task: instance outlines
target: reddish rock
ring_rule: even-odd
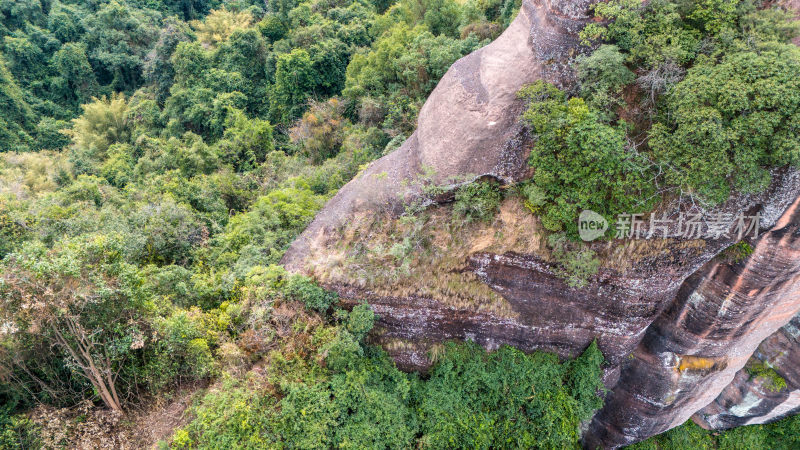
[[[527,151],[531,138],[517,120],[525,105],[515,95],[521,86],[543,78],[569,88],[572,82],[569,59],[579,52],[576,34],[588,19],[588,2],[524,0],[518,17],[495,42],[455,62],[421,109],[417,131],[397,150],[375,162],[339,191],[288,250],[283,262],[288,269],[317,276],[347,302],[369,301],[378,317],[372,341],[383,345],[403,369],[423,370],[431,363],[427,353],[434,345],[449,339],[471,339],[492,350],[505,343],[527,351],[547,350],[574,357],[596,338],[609,362],[605,383],[610,389],[605,407],[598,413],[585,434],[586,446],[613,447],[635,442],[676,426],[717,398],[734,378],[747,390],[741,370],[760,342],[785,325],[800,308],[800,242],[798,200],[800,177],[795,171],[775,171],[770,188],[762,195],[736,196],[715,211],[732,215],[761,213],[763,234],[755,242],[755,254],[737,265],[713,258],[736,240],[734,235],[706,241],[659,240],[621,245],[617,241],[590,244],[599,254],[619,259],[603,269],[582,288],[571,288],[557,276],[546,255],[518,249],[491,252],[476,243],[455,271],[478,280],[501,297],[508,309],[502,311],[448,303],[435,296],[393,293],[391,284],[374,290],[357,276],[338,240],[344,235],[366,236],[353,224],[365,217],[399,216],[405,201],[420,194],[421,186],[412,182],[426,167],[433,170],[433,182],[442,183],[456,176],[491,177],[508,184],[528,176]],[[733,393],[724,393],[718,409],[707,412],[723,424],[737,401]],[[757,412],[768,421],[792,404],[774,397],[772,410]],[[674,219],[687,210],[671,204],[658,213]],[[338,275],[319,274],[336,259]],[[428,277],[452,277],[454,268],[444,272],[431,271]]]
[[[795,316],[789,323],[761,343],[752,358],[752,362],[766,364],[774,370],[775,374],[785,380],[786,386],[778,391],[769,378],[752,376],[747,369],[739,370],[734,379],[713,402],[694,415],[693,419],[702,426],[711,429],[725,429],[743,425],[760,424],[777,420],[787,415],[800,412],[800,316]]]
[[[758,238],[752,255],[739,264],[711,261],[683,284],[674,301],[648,328],[631,361],[623,366],[618,384],[608,395],[605,406],[595,417],[585,437],[587,447],[612,447],[633,443],[680,425],[712,401],[728,386],[762,341],[783,326],[800,311],[800,197],[798,197],[770,230]]]

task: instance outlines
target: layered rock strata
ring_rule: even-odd
[[[421,109],[417,131],[397,150],[370,165],[361,175],[343,187],[292,245],[282,262],[288,269],[312,275],[349,302],[369,301],[379,318],[371,340],[384,346],[403,369],[423,370],[430,364],[429,349],[448,339],[472,339],[491,350],[505,343],[526,350],[552,350],[563,356],[576,356],[595,338],[608,359],[606,406],[597,414],[584,436],[587,447],[618,447],[675,427],[706,406],[696,420],[715,429],[773,419],[792,409],[797,397],[791,376],[786,397],[760,392],[762,409],[750,408],[742,420],[732,418],[754,401],[748,390],[758,390],[742,368],[761,342],[782,327],[800,310],[798,237],[800,178],[795,170],[776,170],[766,193],[735,197],[709,214],[731,217],[759,215],[761,231],[750,258],[735,264],[717,256],[739,238],[732,231],[710,239],[681,239],[677,224],[665,231],[673,237],[592,243],[588,246],[602,258],[604,266],[579,289],[567,285],[543,242],[541,228],[526,208],[507,200],[492,225],[446,228],[431,232],[428,255],[408,257],[416,264],[396,266],[394,260],[382,258],[398,232],[407,238],[416,236],[397,220],[410,200],[419,196],[426,183],[445,184],[488,176],[506,185],[530,176],[527,158],[531,138],[518,119],[525,105],[515,95],[523,85],[542,78],[568,88],[573,81],[568,62],[580,51],[576,34],[589,19],[587,2],[553,2],[524,0],[518,17],[495,42],[455,62]],[[662,207],[655,214],[674,223],[699,211],[676,202]],[[442,221],[445,215],[434,213],[426,226]],[[781,341],[780,345],[794,348],[794,343]]]
[[[800,316],[795,316],[791,321],[761,343],[749,362],[753,367],[758,364],[773,371],[772,375],[786,383],[784,387],[769,376],[761,375],[747,368],[738,371],[732,381],[715,400],[694,415],[693,419],[702,426],[711,429],[726,429],[738,426],[767,423],[785,416],[800,412]]]
[[[596,416],[585,438],[588,446],[615,446],[633,443],[681,424],[714,400],[731,383],[761,342],[783,326],[800,311],[800,197],[798,197],[771,229],[756,240],[753,254],[740,263],[712,261],[686,280],[669,306],[647,329],[630,362],[625,364],[618,382],[607,398],[605,406]]]

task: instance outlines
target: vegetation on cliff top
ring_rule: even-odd
[[[583,41],[604,43],[587,56],[578,58],[576,66],[580,82],[579,97],[567,99],[565,94],[541,82],[522,90],[520,94],[531,102],[523,117],[538,135],[529,160],[535,171],[527,191],[530,203],[535,206],[546,229],[575,234],[579,211],[589,208],[612,220],[617,213],[635,213],[650,210],[657,199],[671,196],[712,206],[727,200],[732,191],[746,193],[763,191],[771,181],[770,168],[800,164],[800,135],[796,127],[800,112],[800,49],[789,42],[798,28],[790,14],[749,0],[689,2],[614,0],[594,5],[595,15],[604,21],[587,25],[581,34]]]
[[[363,343],[374,316],[366,305],[338,311],[336,295],[276,265],[290,243],[326,201],[367,163],[393,149],[413,131],[421,104],[453,61],[496,37],[518,11],[520,0],[429,0],[257,1],[0,0],[0,375],[0,448],[69,447],[91,434],[91,417],[70,415],[77,405],[96,405],[123,414],[185,386],[212,384],[191,407],[190,419],[165,445],[180,447],[347,446],[447,447],[576,446],[580,425],[599,405],[601,355],[594,344],[575,360],[565,362],[546,354],[525,355],[506,346],[489,355],[473,344],[449,345],[426,380],[399,372],[384,353]],[[607,213],[646,204],[650,193],[671,185],[716,202],[731,188],[756,191],[769,180],[763,168],[796,162],[797,53],[784,44],[794,33],[781,14],[742,3],[711,2],[686,11],[668,2],[650,2],[645,15],[630,1],[597,8],[599,15],[617,20],[604,29],[590,27],[585,33],[611,41],[580,63],[581,99],[571,99],[543,84],[529,90],[532,110],[526,116],[543,138],[533,157],[544,168],[521,190],[553,230],[572,222],[579,205]],[[456,194],[455,215],[465,222],[482,223],[496,212],[503,194],[493,183],[463,186]],[[71,425],[55,432],[28,418],[26,410],[56,407]],[[616,114],[629,105],[625,92],[637,91],[647,113],[623,122]],[[699,107],[718,119],[704,125],[722,134],[713,141],[689,119]],[[589,256],[566,261],[588,274],[597,268]],[[643,122],[650,131],[650,144],[628,139]],[[402,258],[408,246],[405,239],[389,256]],[[713,148],[713,155],[697,155],[692,148]],[[586,162],[598,160],[600,170],[586,171]],[[709,156],[722,158],[725,164],[711,165]]]

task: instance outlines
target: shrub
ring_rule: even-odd
[[[503,195],[498,186],[497,183],[489,181],[478,181],[459,187],[455,194],[455,202],[453,208],[454,214],[465,219],[467,222],[476,221],[488,221],[493,218],[502,200]]]
[[[597,114],[580,98],[567,99],[566,94],[548,83],[538,81],[520,91],[519,95],[531,101],[522,117],[532,127],[537,136],[529,161],[535,172],[530,182],[536,188],[526,187],[529,200],[539,209],[543,226],[550,231],[565,231],[571,236],[577,236],[577,220],[581,210],[591,210],[608,218],[620,213],[634,213],[646,210],[653,201],[649,198],[654,189],[648,162],[626,148],[625,130],[622,125],[614,127],[602,122]]]
[[[336,97],[324,102],[311,102],[309,109],[289,132],[292,142],[298,144],[314,163],[319,163],[335,155],[339,152],[346,133],[346,126],[348,122],[342,116],[345,107]]]
[[[218,234],[211,242],[209,253],[210,263],[215,267],[225,268],[233,272],[238,279],[242,278],[255,266],[267,266],[278,262],[293,239],[311,220],[316,212],[323,205],[324,197],[315,194],[304,186],[300,188],[283,188],[272,190],[266,195],[258,198],[248,211],[234,216],[229,220],[224,232]]]
[[[597,259],[594,251],[584,247],[577,249],[570,248],[576,245],[581,245],[580,243],[574,244],[570,243],[564,235],[555,234],[548,237],[548,244],[551,249],[553,258],[558,265],[555,269],[556,275],[564,279],[569,286],[575,288],[581,288],[585,286],[590,278],[598,272],[600,265],[599,259]]]
[[[76,173],[96,173],[98,165],[104,161],[107,156],[106,152],[113,143],[129,143],[132,130],[131,122],[127,113],[128,105],[124,95],[120,94],[109,98],[103,97],[99,99],[95,98],[93,102],[82,106],[84,114],[73,120],[72,128],[66,132],[72,137],[71,159]]]
[[[199,39],[201,42],[210,46],[217,45],[230,37],[235,31],[244,29],[250,26],[253,18],[249,12],[236,12],[223,9],[214,10],[207,15],[203,21],[192,21],[190,25],[195,29]]]
[[[374,324],[375,315],[371,308],[368,304],[362,304],[355,306],[349,314],[347,321],[347,329],[357,340],[361,341],[372,328]]]
[[[580,83],[580,89],[581,97],[587,100],[590,106],[601,111],[613,112],[613,108],[623,103],[614,97],[620,94],[623,87],[633,81],[636,76],[624,65],[625,57],[615,45],[602,45],[588,56],[580,57],[577,61],[577,72]]]
[[[742,241],[737,243],[730,246],[721,252],[720,256],[724,259],[735,264],[740,262],[744,260],[753,253],[754,249],[747,241]]]
[[[800,50],[796,46],[783,44],[763,44],[754,51],[739,51],[723,56],[720,61],[704,59],[687,71],[686,77],[672,89],[666,100],[667,116],[650,131],[650,145],[657,161],[667,169],[666,178],[668,183],[678,186],[684,191],[713,204],[726,201],[732,188],[744,192],[761,192],[771,181],[769,167],[800,164],[800,135],[794,131],[793,125],[800,102]]]
[[[0,448],[12,450],[22,450],[40,448],[41,444],[39,437],[37,428],[31,420],[21,415],[8,415],[6,411],[0,410]]]
[[[602,401],[596,398],[602,387],[599,368],[603,360],[594,344],[572,364],[560,364],[556,355],[541,353],[526,354],[505,345],[495,352],[487,354],[475,343],[459,345],[450,343],[440,361],[431,371],[429,380],[421,386],[419,412],[423,446],[437,448],[462,448],[466,447],[497,448],[570,448],[578,442],[580,420],[588,419]]]
[[[273,128],[269,121],[258,119],[248,119],[244,112],[233,108],[227,115],[224,134],[222,139],[218,144],[222,158],[238,171],[251,170],[261,163],[265,161],[266,155],[274,149]]]
[[[748,364],[747,370],[752,378],[761,378],[764,380],[763,387],[772,392],[779,392],[787,387],[786,380],[777,373],[768,362],[755,361]]]
[[[334,292],[329,292],[315,284],[310,278],[300,275],[295,275],[290,278],[282,290],[285,296],[292,300],[299,301],[304,304],[307,308],[320,312],[325,312],[332,304],[338,300],[338,295]]]

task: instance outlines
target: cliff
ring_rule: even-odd
[[[291,247],[282,262],[290,270],[307,273],[339,293],[345,302],[368,301],[379,318],[372,341],[384,346],[403,369],[423,370],[430,365],[430,350],[447,339],[471,339],[491,350],[505,343],[527,351],[544,350],[574,357],[595,338],[607,359],[607,400],[583,436],[588,447],[614,447],[632,443],[669,429],[692,417],[705,427],[720,428],[773,420],[800,406],[797,378],[791,375],[799,350],[790,321],[800,310],[800,175],[792,169],[774,170],[771,186],[761,194],[735,196],[711,213],[760,216],[761,234],[750,242],[754,254],[736,263],[719,255],[737,240],[733,235],[713,239],[650,239],[588,243],[604,264],[581,288],[570,287],[559,275],[539,222],[516,198],[507,198],[491,223],[452,223],[448,195],[430,198],[422,195],[430,185],[452,185],[486,177],[507,185],[530,176],[527,157],[531,137],[518,119],[525,105],[515,96],[520,87],[542,78],[568,89],[574,84],[568,62],[581,51],[576,34],[589,20],[588,2],[525,0],[517,18],[496,41],[454,63],[421,109],[417,130],[400,148],[375,162],[338,192]],[[765,391],[744,367],[751,357],[770,361],[789,386],[780,392]],[[695,207],[674,202],[660,206],[656,214],[675,220],[698,211]],[[403,208],[419,197],[426,198],[427,214],[410,222]],[[386,256],[400,241],[410,250]]]

